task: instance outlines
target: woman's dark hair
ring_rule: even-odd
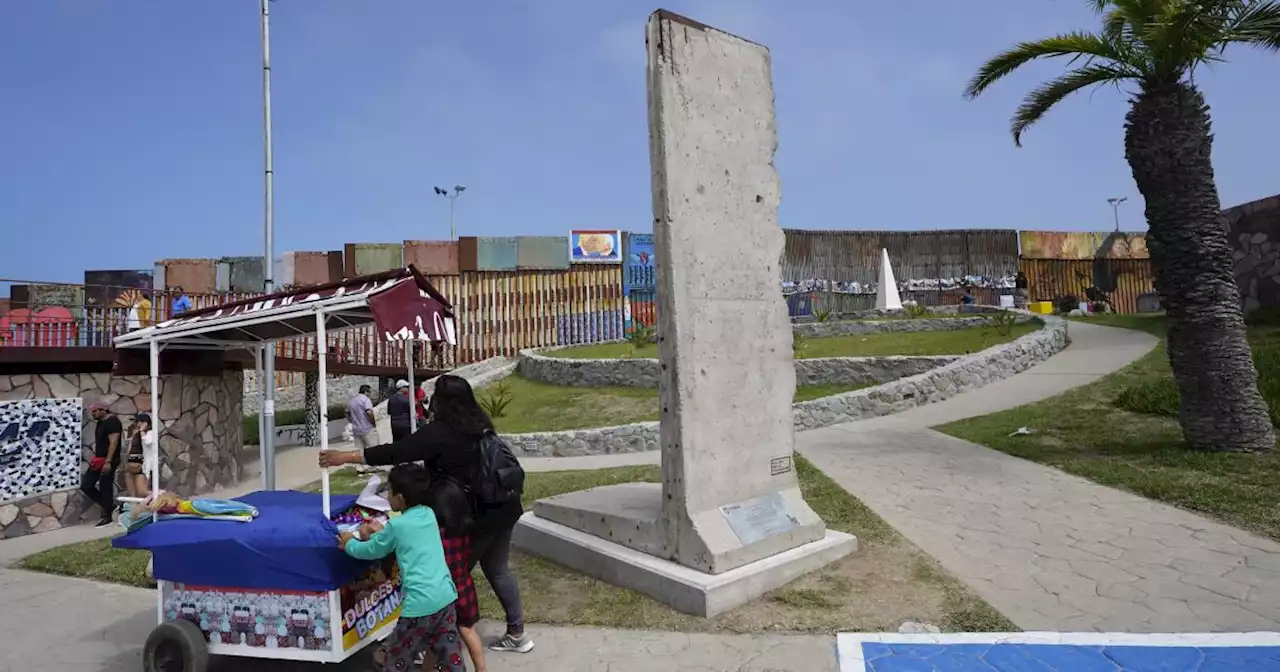
[[[432,421],[445,424],[461,434],[468,436],[479,437],[487,431],[493,431],[493,423],[477,402],[472,387],[465,379],[458,376],[446,374],[437,378],[434,389],[428,404],[428,413]]]
[[[431,484],[429,473],[426,468],[417,463],[405,463],[393,467],[388,476],[388,483],[392,493],[402,496],[405,500],[407,507],[422,505],[428,505]]]
[[[428,498],[428,505],[434,512],[444,536],[462,536],[468,533],[471,528],[473,520],[470,501],[462,486],[451,478],[440,476],[432,481]]]

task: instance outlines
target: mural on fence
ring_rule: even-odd
[[[622,231],[614,230],[571,230],[569,237],[570,259],[571,263],[588,263],[619,264],[623,262]]]
[[[96,308],[120,305],[117,301],[121,294],[131,290],[135,290],[149,294],[154,290],[154,274],[152,270],[97,270],[84,272],[85,297],[85,307]]]
[[[627,233],[624,239],[625,261],[623,278],[624,316],[624,329],[629,334],[633,325],[650,326],[656,323],[656,258],[652,234]]]
[[[851,312],[873,308],[882,249],[888,251],[903,299],[931,305],[959,302],[963,286],[978,288],[979,301],[998,301],[997,295],[1003,291],[1012,291],[1017,269],[1017,234],[1013,231],[964,230],[921,232],[834,231],[805,231],[787,229],[783,261],[783,290],[792,316],[809,315],[816,308],[833,312]]]
[[[80,479],[82,408],[80,398],[66,399],[30,399],[0,402],[0,503],[29,498],[75,487]]]
[[[1066,296],[1076,297],[1079,301],[1101,302],[1123,312],[1135,312],[1139,296],[1153,291],[1153,276],[1144,232],[1075,232],[1021,231],[1019,235],[1022,248],[1021,268],[1028,278],[1028,290],[1032,299],[1053,301]]]
[[[1041,259],[1093,259],[1097,258],[1142,259],[1149,258],[1146,242],[1146,234],[1142,232],[1066,232],[1044,231],[1018,231],[1022,258]]]

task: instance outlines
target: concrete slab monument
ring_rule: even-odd
[[[801,495],[793,466],[792,402],[795,385],[791,325],[780,289],[784,236],[776,218],[781,189],[772,159],[777,145],[769,49],[665,11],[652,14],[647,27],[648,85],[655,246],[658,263],[658,292],[662,483],[603,487],[538,501],[516,530],[517,545],[571,567],[642,592],[695,615],[712,615],[747,601],[857,549],[853,536],[829,531]]]

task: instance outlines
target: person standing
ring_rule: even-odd
[[[486,434],[495,431],[492,422],[476,400],[473,389],[463,377],[447,374],[437,378],[429,403],[428,422],[416,432],[400,440],[365,450],[339,451],[320,451],[318,463],[322,467],[337,467],[349,464],[376,466],[423,462],[432,479],[447,478],[474,492],[477,484],[477,473],[482,460],[480,443]],[[534,649],[534,641],[526,634],[520,591],[509,562],[513,529],[523,513],[520,495],[502,502],[490,504],[474,500],[474,521],[471,532],[471,557],[469,571],[478,563],[505,613],[507,626],[505,635],[489,646],[491,650],[524,653]],[[404,405],[408,413],[408,388],[406,382]]]
[[[187,296],[182,286],[176,286],[173,291],[178,296],[172,302],[170,318],[177,317],[192,309],[192,300]]]
[[[123,430],[120,420],[110,412],[106,404],[99,402],[92,402],[88,408],[91,417],[96,421],[94,457],[90,460],[89,467],[82,478],[80,489],[90,500],[101,507],[102,515],[96,526],[103,527],[112,523],[112,514],[115,507],[114,492],[115,473],[120,463],[120,441]]]
[[[373,405],[368,395],[371,393],[371,385],[361,385],[357,394],[348,401],[346,413],[348,422],[351,426],[353,439],[356,447],[362,449],[376,446],[379,442]]]
[[[147,413],[137,413],[134,417],[127,457],[126,471],[127,475],[125,484],[130,497],[143,498],[150,495],[150,477],[158,466],[158,453],[155,434],[151,425],[151,416]]]
[[[412,433],[411,419],[414,403],[410,395],[410,384],[405,380],[401,379],[396,382],[396,393],[387,401],[387,409],[390,420],[393,441],[398,441],[408,436]]]

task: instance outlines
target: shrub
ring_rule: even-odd
[[[1280,308],[1260,308],[1245,315],[1245,323],[1250,326],[1280,326]]]
[[[1114,400],[1114,406],[1131,412],[1174,417],[1179,415],[1180,396],[1175,381],[1171,378],[1160,378],[1124,388]]]
[[[793,355],[798,358],[804,350],[807,342],[804,334],[798,331],[793,331]]]
[[[991,315],[988,319],[989,325],[993,327],[998,334],[1005,336],[1011,335],[1014,327],[1017,321],[1017,315],[1007,311],[1002,311]]]
[[[822,310],[817,310],[814,314],[818,322],[822,323],[829,322],[831,315],[831,311],[824,309]]]
[[[627,333],[626,337],[633,350],[637,351],[646,346],[652,345],[656,343],[656,335],[654,326],[641,324],[634,327],[631,332]]]
[[[1172,376],[1144,382],[1123,389],[1113,402],[1116,407],[1132,412],[1173,417],[1179,416],[1180,393]],[[1259,392],[1267,404],[1272,424],[1280,428],[1280,343],[1266,342],[1254,345],[1253,360],[1259,376],[1258,383]]]
[[[914,303],[909,304],[905,304],[903,308],[905,315],[909,318],[914,319],[928,316],[930,312],[927,307]]]
[[[480,395],[478,401],[484,411],[492,418],[500,418],[505,416],[505,410],[513,400],[513,395],[505,379],[496,383],[491,390]]]

